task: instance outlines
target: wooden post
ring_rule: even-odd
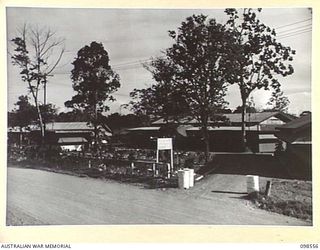
[[[159,150],[157,148],[156,157],[156,163],[159,163]]]
[[[271,181],[267,181],[265,193],[266,196],[270,196],[272,183]]]
[[[154,163],[152,164],[153,170],[153,176],[156,176],[156,164]]]
[[[173,149],[170,150],[171,156],[171,166],[170,173],[173,173],[173,163],[174,165],[173,158]]]

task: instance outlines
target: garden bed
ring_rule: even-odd
[[[72,175],[80,177],[85,177],[103,179],[107,179],[116,181],[124,183],[128,183],[136,185],[140,185],[146,188],[173,188],[178,187],[178,182],[176,176],[170,179],[165,178],[160,176],[153,176],[152,172],[148,172],[142,171],[145,169],[136,169],[133,173],[130,167],[120,164],[120,166],[115,164],[107,166],[102,164],[98,165],[98,161],[94,163],[92,167],[88,168],[88,164],[83,164],[75,165],[69,161],[65,161],[64,164],[59,164],[47,162],[39,160],[34,160],[27,159],[23,160],[15,161],[9,160],[11,166],[18,167],[36,169],[57,173],[66,174]]]
[[[171,178],[168,180],[168,170],[167,163],[170,162],[170,154],[164,150],[160,155],[160,160],[163,163],[155,163],[156,154],[156,150],[144,149],[115,148],[102,152],[98,155],[93,156],[92,152],[81,153],[77,152],[64,152],[60,151],[55,147],[46,146],[45,150],[45,154],[39,153],[39,146],[34,145],[22,148],[12,146],[8,152],[8,162],[20,167],[38,169],[84,177],[110,179],[122,182],[131,183],[139,185],[143,185],[148,188],[155,188],[178,187],[177,178],[176,173],[171,173]],[[174,162],[175,170],[182,168],[194,168],[195,172],[204,164],[204,152],[199,152],[174,151]],[[214,157],[211,153],[210,158]]]

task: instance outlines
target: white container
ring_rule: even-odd
[[[187,170],[178,170],[178,185],[180,189],[189,189],[189,184],[190,180],[189,175],[189,171]]]
[[[248,175],[246,176],[247,180],[247,192],[248,194],[254,192],[259,192],[259,176]]]
[[[192,187],[194,186],[194,169],[189,169],[189,186]]]
[[[184,175],[184,170],[178,170],[178,187],[181,189],[185,188],[184,187],[184,177],[185,173]]]

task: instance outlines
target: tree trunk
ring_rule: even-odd
[[[98,118],[97,109],[97,91],[95,91],[95,97],[94,95],[95,100],[93,101],[95,101],[94,106],[94,153],[97,154],[98,152],[98,147],[97,143],[98,133],[97,123]]]
[[[208,162],[209,158],[210,147],[209,138],[208,130],[207,126],[205,126],[201,129],[203,130],[203,134],[205,146],[205,165]]]
[[[247,141],[246,140],[246,98],[242,97],[242,102],[241,119],[241,150],[244,151],[246,150]]]
[[[44,144],[45,142],[44,135],[45,137],[44,126],[42,115],[40,109],[40,108],[37,101],[35,102],[38,115],[39,120],[39,124],[41,133],[41,143]]]
[[[36,106],[37,114],[39,119],[39,123],[41,134],[41,144],[44,144],[45,142],[45,137],[44,139],[45,134],[44,125],[42,116],[38,102],[38,92],[36,93],[34,92],[31,84],[31,80],[28,80],[28,84],[31,91],[32,97],[33,95],[35,106]]]
[[[39,105],[38,106],[38,102],[36,102],[36,107],[39,119],[39,123],[41,134],[41,145],[44,145],[45,143],[45,133],[43,120]],[[46,153],[44,149],[42,156],[43,159],[47,158],[46,157]],[[38,156],[37,157],[38,159]]]
[[[205,151],[205,164],[208,163],[209,157],[210,147],[209,138],[205,138],[205,148],[206,146]]]
[[[23,130],[22,132],[22,127],[20,127],[19,141],[19,148],[23,147],[22,146],[22,136]]]

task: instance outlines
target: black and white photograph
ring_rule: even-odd
[[[305,7],[283,8],[101,8],[11,7],[6,7],[7,77],[7,141],[6,226],[103,225],[238,225],[302,227],[311,228],[314,224],[313,216],[312,116],[311,102],[313,9]]]

